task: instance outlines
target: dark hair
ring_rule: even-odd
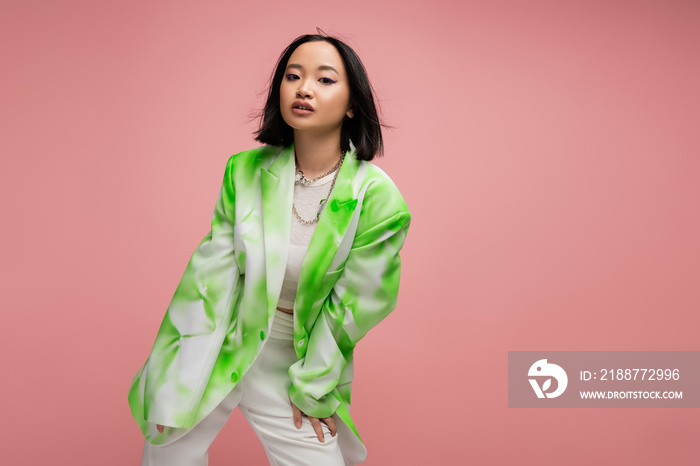
[[[356,149],[356,159],[361,160],[372,160],[375,155],[383,156],[383,139],[381,129],[383,125],[379,119],[373,96],[372,88],[363,65],[356,53],[346,44],[335,37],[317,34],[299,36],[286,48],[279,58],[273,73],[265,106],[258,115],[260,119],[260,126],[256,133],[255,140],[268,145],[287,146],[294,142],[293,129],[283,120],[280,109],[280,89],[285,70],[291,55],[301,44],[313,41],[324,41],[333,45],[339,53],[345,66],[350,92],[350,104],[353,110],[353,118],[345,117],[341,130],[341,149],[344,153],[350,149],[350,139]]]

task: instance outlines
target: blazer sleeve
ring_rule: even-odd
[[[372,225],[364,229],[359,229],[340,275],[322,306],[309,337],[306,355],[289,368],[291,383],[289,394],[291,401],[307,415],[319,418],[331,417],[341,403],[332,393],[339,383],[343,371],[357,343],[396,307],[399,287],[401,259],[400,251],[405,241],[410,223],[411,215],[399,194],[399,210],[393,202],[381,203],[371,215]]]
[[[231,313],[231,301],[239,290],[240,277],[234,252],[233,237],[235,191],[232,179],[233,155],[227,163],[222,185],[218,195],[211,221],[211,228],[192,254],[163,319],[147,362],[148,367],[144,390],[144,419],[150,422],[177,427],[186,426],[190,420],[192,411],[197,405],[215,362],[216,352],[211,349],[222,343]]]

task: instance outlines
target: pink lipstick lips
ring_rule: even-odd
[[[295,101],[292,105],[292,112],[297,113],[295,114],[303,115],[312,113],[314,109],[313,108],[309,103],[302,101]]]

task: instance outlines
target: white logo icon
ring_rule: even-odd
[[[541,359],[534,363],[530,368],[528,372],[528,376],[543,377],[548,377],[541,387],[541,389],[536,379],[530,378],[529,381],[538,398],[554,398],[560,396],[566,389],[568,382],[568,378],[566,372],[559,366],[555,364],[547,363],[547,359]],[[555,391],[548,393],[547,392],[551,385],[552,378],[556,379],[557,383],[557,387]]]

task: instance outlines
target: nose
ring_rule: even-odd
[[[312,97],[312,93],[310,89],[310,86],[308,86],[306,80],[299,80],[299,84],[298,88],[296,92],[297,97],[304,98],[310,98]]]

